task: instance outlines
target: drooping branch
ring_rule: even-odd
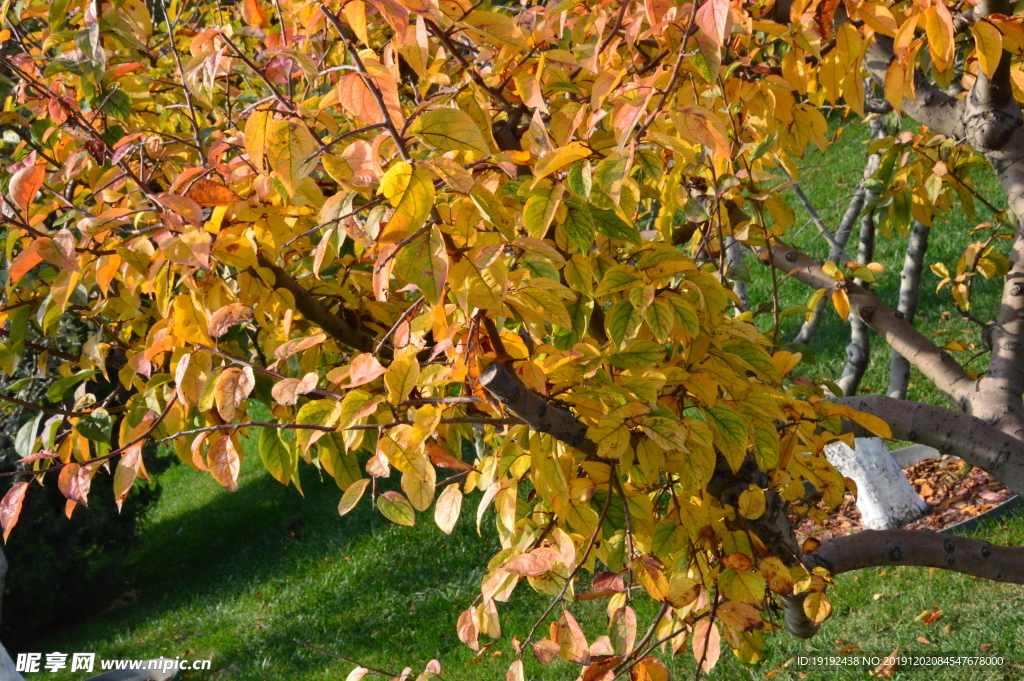
[[[985,541],[918,530],[868,530],[827,540],[814,553],[807,557],[808,562],[827,569],[834,575],[861,569],[885,566],[907,566],[928,567],[957,572],[998,582],[1024,584],[1024,547],[997,546]]]
[[[855,394],[867,368],[870,358],[870,331],[865,322],[857,316],[852,316],[850,320],[851,332],[851,339],[846,349],[847,359],[842,375],[837,383],[846,396]],[[874,215],[870,212],[862,217],[858,253],[858,264],[865,266],[873,260],[875,237]],[[869,285],[856,278],[855,283],[868,291]]]
[[[924,335],[882,302],[871,292],[849,281],[845,284],[852,312],[902,354],[957,405],[966,406],[974,391],[974,383],[962,367]],[[777,242],[771,246],[771,263],[803,283],[814,288],[835,289],[839,283],[822,270],[821,263],[781,242]],[[768,260],[769,256],[767,247],[757,247],[757,252],[762,259]]]
[[[957,456],[972,465],[988,472],[1018,494],[1024,494],[1024,443],[977,417],[951,411],[941,407],[877,395],[837,398],[836,403],[848,405],[860,411],[872,414],[884,420],[891,427],[894,438],[931,446],[940,451]]]
[[[737,505],[740,494],[753,484],[765,490],[766,509],[757,519],[748,521],[749,527],[773,553],[790,566],[798,564],[801,559],[801,552],[782,500],[770,485],[767,475],[760,470],[753,458],[748,456],[737,471],[733,472],[723,457],[719,456],[707,490],[724,504]],[[589,456],[596,455],[597,445],[586,437],[586,426],[567,409],[547,403],[502,364],[494,362],[481,373],[480,384],[533,430],[545,433],[570,445]],[[788,631],[804,639],[812,636],[819,630],[803,614],[802,605],[805,594],[783,599]]]
[[[925,254],[927,250],[930,228],[915,221],[909,234],[908,243],[901,280],[897,313],[902,314],[905,320],[912,325],[916,310]],[[892,349],[890,366],[890,382],[886,392],[889,397],[900,399],[906,399],[910,373],[910,364],[897,350]]]

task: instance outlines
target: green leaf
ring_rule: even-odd
[[[438,228],[432,227],[423,234],[405,245],[396,256],[393,274],[403,281],[415,285],[431,304],[438,304],[441,300],[448,273],[448,256]]]
[[[621,348],[625,342],[634,336],[642,320],[638,311],[629,301],[621,300],[614,304],[607,316],[607,325],[609,336],[616,346]]]
[[[686,544],[688,537],[687,529],[670,519],[664,519],[656,526],[653,533],[651,543],[651,550],[653,554],[663,560],[673,553],[683,548]]]
[[[80,382],[85,380],[100,373],[98,370],[81,371],[77,374],[59,379],[49,386],[47,393],[47,399],[52,402],[57,402],[61,401],[68,390]]]
[[[591,208],[590,212],[594,222],[597,232],[609,238],[627,241],[639,246],[641,242],[639,231],[625,223],[617,214],[612,211],[596,208]]]
[[[400,493],[393,491],[388,491],[379,496],[376,503],[378,508],[385,517],[397,524],[411,527],[415,525],[415,511],[409,501]]]
[[[465,150],[474,151],[487,155],[491,153],[482,134],[473,119],[466,113],[458,109],[442,108],[425,112],[411,125],[410,132],[421,137],[431,146],[440,150]]]
[[[595,224],[589,208],[585,203],[570,199],[565,201],[566,215],[562,227],[566,234],[580,249],[584,253],[589,252],[594,243]]]
[[[566,178],[566,184],[573,193],[580,198],[589,200],[592,188],[592,175],[590,163],[584,160],[577,163],[571,166]]]
[[[78,419],[76,426],[78,433],[90,440],[101,443],[110,444],[110,438],[113,425],[113,420],[109,413],[103,408],[97,408],[87,415]]]
[[[665,349],[663,345],[647,340],[637,340],[630,343],[625,350],[613,354],[610,358],[611,363],[622,369],[636,369],[645,368],[664,360]]]
[[[43,412],[39,412],[34,418],[28,421],[21,426],[18,431],[15,438],[15,452],[22,458],[30,456],[34,453],[35,443],[39,426],[43,416]]]
[[[725,457],[733,471],[737,471],[745,458],[748,439],[747,424],[741,414],[731,407],[720,402],[715,407],[707,409],[701,409],[711,427],[715,444]]]
[[[259,433],[258,444],[258,450],[262,461],[268,472],[278,481],[287,486],[296,470],[298,461],[297,453],[293,453],[291,449],[281,439],[278,429],[270,428],[262,428]]]

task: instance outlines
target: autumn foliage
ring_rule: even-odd
[[[338,482],[341,514],[368,502],[398,525],[433,521],[446,533],[467,512],[501,540],[476,600],[457,622],[459,637],[473,649],[501,636],[500,605],[529,587],[554,599],[532,632],[514,632],[516,653],[589,665],[584,679],[608,678],[629,667],[635,679],[668,678],[654,650],[689,651],[707,670],[716,664],[720,637],[747,662],[761,659],[765,633],[782,626],[774,601],[793,607],[814,626],[830,616],[827,570],[805,568],[786,515],[807,513],[805,481],[834,509],[849,487],[822,454],[848,417],[884,437],[891,434],[882,420],[828,400],[817,385],[787,378],[801,358],[775,344],[780,321],[816,305],[741,313],[725,269],[724,243],[732,237],[767,258],[795,219],[784,192],[804,150],[831,144],[824,108],[863,117],[873,107],[865,62],[871,43],[891,38],[896,58],[885,69],[878,95],[897,111],[915,96],[915,67],[941,83],[995,73],[1004,50],[1024,51],[1024,27],[1001,14],[957,24],[967,3],[800,0],[782,8],[727,0],[551,1],[511,8],[464,0],[171,2],[29,1],[4,10],[0,64],[8,89],[0,118],[5,131],[3,325],[0,366],[11,377],[26,375],[21,359],[32,337],[60,349],[56,326],[64,314],[84,319],[93,332],[78,356],[44,355],[60,374],[48,388],[49,411],[27,431],[22,470],[0,505],[5,538],[15,527],[23,499],[41,485],[59,485],[71,511],[88,503],[93,476],[112,475],[119,504],[145,472],[143,444],[166,441],[185,464],[235,490],[245,438],[253,440],[272,477],[299,486],[298,466],[313,465]],[[882,142],[887,174],[878,214],[900,231],[971,195],[956,173],[977,160],[950,140],[922,131]],[[851,311],[845,280],[871,280],[872,267],[827,263],[828,295],[843,318]],[[606,599],[610,634],[582,631],[571,612],[573,600]],[[644,597],[661,604],[654,622],[638,622],[632,602]],[[973,263],[978,270],[1006,268],[1005,258],[980,249]],[[104,378],[119,388],[99,400],[89,386]],[[251,416],[256,401],[273,415],[265,422]],[[522,661],[515,659],[508,678],[523,679]]]

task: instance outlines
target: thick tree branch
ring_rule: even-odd
[[[963,100],[954,99],[930,83],[919,69],[915,74],[916,101],[904,98],[901,110],[907,115],[936,132],[957,140],[963,140],[966,136],[966,127],[964,123],[965,105]],[[892,38],[876,33],[867,50],[864,61],[864,68],[880,86],[884,86],[885,75],[891,62],[895,59]]]
[[[961,366],[930,340],[882,302],[871,292],[849,281],[846,286],[852,312],[885,339],[887,343],[901,353],[957,405],[966,408],[970,397],[974,394],[974,383]],[[814,288],[835,289],[840,283],[823,271],[819,262],[783,243],[777,241],[771,248],[771,263],[803,283]],[[768,247],[757,247],[756,251],[763,260],[768,260]]]
[[[523,420],[535,431],[549,434],[553,437],[577,449],[588,456],[595,456],[597,451],[596,444],[587,438],[587,427],[566,409],[551,405],[531,390],[515,375],[498,362],[494,362],[482,372],[479,383],[513,414]]]
[[[797,565],[801,559],[801,551],[781,499],[771,486],[766,474],[760,470],[752,457],[748,457],[735,474],[723,457],[719,456],[708,491],[724,504],[738,505],[739,495],[753,484],[766,490],[766,509],[758,519],[747,522],[749,529],[755,533],[771,551],[788,565]],[[531,390],[513,373],[500,363],[494,361],[481,375],[480,384],[535,431],[546,433],[574,447],[588,456],[596,455],[597,445],[586,437],[587,427],[568,410],[549,404]],[[803,614],[802,606],[804,595],[783,599],[788,631],[804,639],[812,636],[819,630]]]
[[[903,270],[902,269],[897,313],[902,315],[907,322],[912,324],[916,311],[920,282],[923,271],[923,261],[927,250],[930,228],[915,221],[909,235]],[[886,392],[889,397],[900,399],[906,399],[910,373],[910,364],[895,348],[891,353],[890,372],[890,382]]]
[[[297,310],[308,320],[318,326],[331,336],[348,347],[365,352],[374,352],[374,340],[372,336],[352,325],[344,319],[332,313],[326,308],[309,292],[287,274],[285,270],[273,263],[260,252],[257,256],[260,267],[271,271],[274,277],[274,288],[287,290],[295,300]]]
[[[807,558],[807,562],[828,569],[833,576],[855,570],[885,566],[907,566],[932,567],[1005,583],[1024,584],[1024,547],[995,546],[986,541],[946,535],[920,530],[867,530],[855,534],[833,538],[824,542],[821,547]]]
[[[878,417],[889,425],[895,438],[930,446],[942,452],[958,456],[970,464],[988,472],[1018,494],[1024,494],[1024,443],[977,417],[954,412],[941,407],[876,395],[856,396],[832,400]]]

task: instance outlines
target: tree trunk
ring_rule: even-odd
[[[856,451],[839,441],[828,444],[825,449],[826,457],[841,474],[852,479],[857,483],[857,506],[861,513],[863,527],[867,529],[893,529],[920,517],[929,507],[912,488],[901,470],[895,463],[882,438],[855,438]]]
[[[852,395],[856,393],[870,360],[870,328],[857,315],[850,315],[851,340],[847,348],[847,361],[841,377],[837,382],[845,395]],[[875,226],[873,214],[869,213],[862,218],[858,252],[858,263],[863,266],[871,262],[873,258],[875,239]],[[870,285],[855,278],[856,283],[870,290]]]
[[[915,221],[909,235],[906,255],[902,273],[897,312],[902,314],[908,323],[912,323],[915,316],[920,282],[923,270],[924,257],[927,250],[930,228]],[[886,394],[897,399],[906,399],[910,373],[910,363],[894,348],[891,355],[890,372],[890,382]]]
[[[728,274],[733,274],[734,270],[744,265],[742,244],[733,237],[726,237],[726,250],[728,266]],[[730,278],[734,291],[741,302],[739,309],[740,313],[750,310],[750,301],[746,281],[741,278]]]

